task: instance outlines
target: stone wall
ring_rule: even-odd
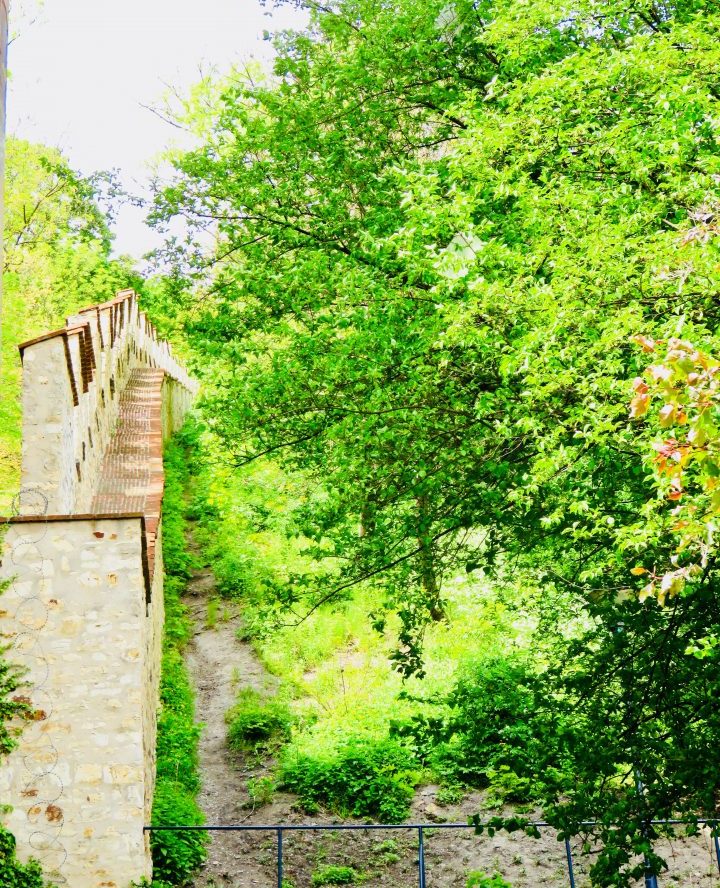
[[[16,836],[22,856],[38,856],[49,879],[64,886],[117,885],[116,874],[150,875],[142,830],[149,817],[154,759],[150,744],[157,692],[156,677],[148,681],[148,666],[159,661],[158,640],[163,598],[158,592],[147,607],[142,563],[143,518],[121,518],[15,522],[8,529],[3,546],[14,579],[0,601],[5,616],[3,632],[13,643],[12,659],[26,667],[31,683],[25,692],[34,709],[34,720],[24,729],[21,745],[0,772],[0,797],[14,806],[5,823]]]
[[[13,517],[5,521],[0,577],[10,583],[0,600],[0,644],[10,645],[9,657],[27,669],[26,700],[32,704],[33,718],[24,728],[18,748],[0,768],[0,804],[12,806],[2,820],[17,837],[19,858],[39,857],[50,881],[75,888],[128,888],[130,882],[152,875],[149,841],[142,828],[150,822],[155,776],[155,755],[163,618],[163,579],[161,545],[162,441],[181,425],[197,388],[137,307],[137,296],[129,292],[69,319],[67,327],[23,345],[23,488]]]
[[[167,343],[159,340],[153,327],[139,307],[134,291],[124,291],[111,301],[85,310],[69,318],[65,327],[20,345],[23,364],[22,490],[36,489],[45,497],[49,514],[89,513],[103,458],[118,417],[119,399],[134,369],[140,367],[159,368],[191,397],[196,390],[196,385],[174,357]]]

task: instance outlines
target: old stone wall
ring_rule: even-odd
[[[0,796],[14,806],[5,822],[18,839],[21,856],[38,856],[49,879],[61,885],[113,885],[119,870],[148,876],[142,828],[147,821],[152,767],[145,745],[148,711],[154,707],[156,689],[147,685],[147,661],[154,660],[160,595],[147,608],[142,563],[142,517],[110,519],[15,522],[8,529],[3,546],[14,578],[1,600],[5,633],[13,642],[13,659],[27,668],[30,683],[26,693],[34,708],[34,720],[24,729],[21,745],[0,773]]]
[[[89,511],[105,453],[118,418],[120,395],[126,388],[133,370],[139,367],[160,369],[191,397],[197,387],[174,357],[167,343],[159,340],[151,323],[139,308],[137,295],[132,291],[124,291],[111,301],[85,310],[69,318],[65,327],[20,345],[23,364],[22,490],[36,489],[46,498],[48,512],[52,514],[85,513]]]
[[[19,858],[39,857],[51,882],[76,888],[128,888],[130,882],[152,875],[149,841],[142,828],[150,822],[155,779],[155,753],[163,620],[162,522],[162,442],[181,425],[197,388],[139,310],[135,294],[129,292],[69,319],[67,327],[23,345],[23,490],[16,499],[16,514],[5,522],[0,578],[10,582],[0,601],[0,643],[10,645],[9,656],[27,670],[26,700],[32,704],[33,718],[24,728],[18,748],[0,770],[0,804],[12,806],[2,820],[17,837]]]

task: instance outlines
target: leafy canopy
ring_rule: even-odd
[[[718,325],[717,187],[720,174],[717,113],[720,16],[712,3],[696,0],[663,3],[591,0],[570,3],[464,0],[333,0],[315,5],[307,32],[279,34],[274,75],[265,79],[237,72],[221,84],[205,85],[183,111],[198,135],[197,149],[174,156],[176,175],[157,197],[157,224],[181,215],[188,226],[187,242],[170,241],[167,254],[178,261],[177,305],[188,313],[185,329],[208,379],[207,413],[232,460],[240,464],[268,454],[316,481],[318,493],[297,510],[298,527],[337,567],[335,581],[299,575],[277,592],[284,610],[302,614],[372,578],[403,622],[397,665],[405,673],[421,671],[423,627],[443,617],[443,579],[460,569],[482,569],[501,586],[522,579],[522,602],[535,615],[544,710],[564,717],[537,719],[536,730],[556,732],[544,755],[533,742],[527,767],[548,777],[541,788],[549,817],[571,833],[596,816],[604,848],[592,875],[598,885],[624,885],[643,871],[634,854],[646,853],[656,870],[644,817],[714,811],[717,677],[703,660],[685,654],[717,629],[717,576],[712,558],[690,594],[677,594],[665,609],[638,596],[648,579],[631,570],[669,564],[677,543],[645,462],[653,430],[627,415],[633,378],[642,376],[646,361],[631,337],[689,340],[713,353]],[[640,762],[646,793],[638,795],[633,775]],[[552,773],[575,778],[570,789]]]

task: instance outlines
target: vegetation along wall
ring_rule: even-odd
[[[52,882],[77,888],[114,888],[151,875],[151,858],[143,827],[149,821],[154,787],[156,720],[163,616],[161,530],[163,440],[179,426],[195,394],[195,385],[139,309],[135,292],[124,291],[111,301],[69,317],[66,327],[23,344],[23,441],[22,486],[4,534],[0,580],[10,581],[0,609],[0,633],[11,646],[11,657],[27,669],[26,697],[32,712],[19,745],[0,774],[0,797],[12,807],[3,822],[17,837],[19,857],[38,857]]]

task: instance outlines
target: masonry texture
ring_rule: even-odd
[[[10,657],[27,668],[26,698],[34,715],[24,727],[19,746],[0,771],[0,804],[13,806],[2,820],[16,836],[20,859],[39,858],[50,882],[75,888],[127,888],[132,881],[153,875],[145,826],[150,820],[155,774],[155,749],[163,614],[161,542],[163,478],[162,441],[179,427],[197,388],[139,309],[136,295],[128,290],[69,319],[67,326],[23,345],[23,485],[5,529],[0,577],[11,582],[0,600],[0,641],[11,646]]]

